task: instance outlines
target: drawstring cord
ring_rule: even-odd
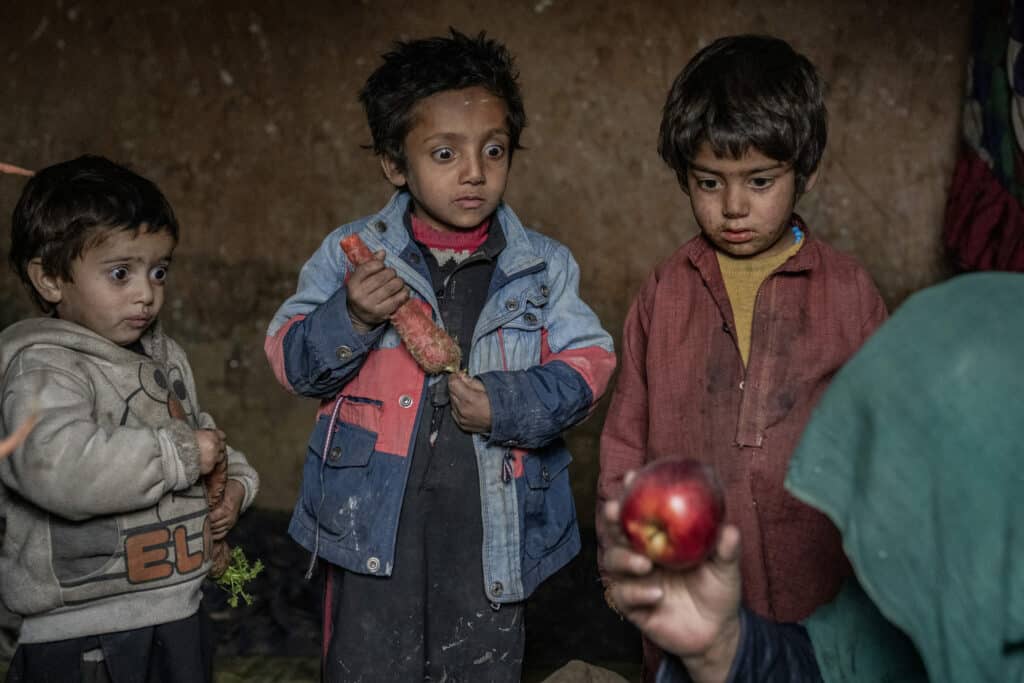
[[[311,579],[314,571],[318,554],[320,535],[320,515],[326,496],[326,491],[324,483],[324,472],[328,451],[337,422],[337,418],[341,405],[346,397],[339,395],[336,399],[327,428],[321,455],[321,463],[319,471],[319,480],[321,492],[320,500],[317,508],[314,544],[309,566],[305,575],[305,579]]]

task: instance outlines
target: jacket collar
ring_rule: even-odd
[[[504,235],[505,245],[498,256],[497,267],[505,280],[513,279],[520,274],[537,270],[544,266],[544,260],[531,244],[526,230],[517,216],[507,204],[501,201],[494,215]],[[360,233],[371,252],[384,248],[391,253],[400,254],[410,247],[411,238],[405,226],[405,216],[410,207],[411,195],[406,191],[399,190],[380,211],[371,217]],[[416,271],[396,268],[405,279]]]

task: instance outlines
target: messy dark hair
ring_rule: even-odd
[[[511,153],[518,149],[521,132],[526,125],[526,116],[513,57],[504,45],[487,37],[483,31],[474,39],[450,27],[451,37],[436,37],[395,43],[391,51],[383,55],[384,63],[371,74],[358,96],[365,110],[373,141],[372,147],[377,154],[394,161],[402,172],[406,171],[405,138],[414,123],[414,107],[421,100],[439,92],[479,86],[506,102]]]
[[[684,190],[689,165],[703,143],[708,142],[716,155],[740,158],[751,146],[770,158],[793,164],[798,192],[802,192],[807,180],[818,167],[827,141],[827,117],[822,84],[812,63],[783,40],[768,36],[741,35],[720,38],[698,52],[675,79],[664,106],[657,150],[667,165],[674,170]]]
[[[35,290],[28,273],[29,262],[38,258],[45,273],[68,282],[72,281],[71,264],[88,248],[103,241],[113,231],[124,230],[136,233],[143,229],[150,232],[167,231],[177,244],[179,227],[169,202],[153,182],[103,157],[87,155],[41,169],[28,181],[13,211],[9,260],[12,268],[28,288],[37,305],[46,313],[54,308]]]

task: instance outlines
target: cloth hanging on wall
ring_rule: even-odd
[[[1024,271],[1024,53],[1021,49],[1024,42],[1024,0],[975,0],[962,128],[963,142],[949,193],[946,210],[943,242],[955,268],[961,271],[978,270],[1001,270]]]

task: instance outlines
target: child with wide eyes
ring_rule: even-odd
[[[567,247],[524,226],[502,197],[526,117],[510,54],[504,46],[482,35],[472,38],[452,30],[451,35],[395,44],[360,93],[383,173],[397,191],[383,210],[332,231],[301,270],[297,292],[281,306],[270,325],[265,349],[278,380],[290,391],[323,400],[312,436],[301,450],[305,459],[302,492],[288,531],[324,568],[323,677],[325,681],[520,681],[524,646],[524,602],[538,584],[568,562],[581,547],[561,432],[582,420],[602,396],[615,364],[611,338],[578,293],[578,267]],[[429,374],[412,356],[390,320],[400,306],[416,306],[457,341],[464,372]],[[349,261],[338,242],[358,236],[376,257]]]
[[[10,262],[46,317],[28,318],[0,332],[2,436],[23,424],[33,425],[24,442],[0,463],[0,491],[5,503],[6,529],[0,554],[0,595],[8,608],[23,617],[18,643],[7,681],[63,680],[196,682],[212,680],[212,641],[199,609],[202,584],[226,535],[256,495],[259,478],[242,453],[230,448],[211,417],[199,409],[191,367],[183,350],[162,329],[159,319],[179,228],[169,203],[154,183],[102,157],[86,156],[42,169],[27,182],[12,219]],[[202,479],[219,482],[209,492]]]
[[[741,528],[745,602],[758,614],[781,621],[798,621],[834,596],[849,570],[838,532],[823,514],[797,501],[782,488],[787,462],[816,402],[835,373],[886,318],[885,306],[870,276],[857,261],[822,242],[794,210],[798,198],[814,187],[828,134],[822,84],[812,64],[779,38],[746,35],[721,38],[700,51],[678,75],[664,105],[658,152],[676,174],[702,232],[656,267],[630,307],[623,333],[623,362],[602,434],[597,508],[621,495],[624,474],[654,459],[683,456],[700,459],[716,469],[726,488],[727,521]],[[647,641],[645,680],[653,680],[659,651]],[[599,539],[606,537],[598,514]]]

